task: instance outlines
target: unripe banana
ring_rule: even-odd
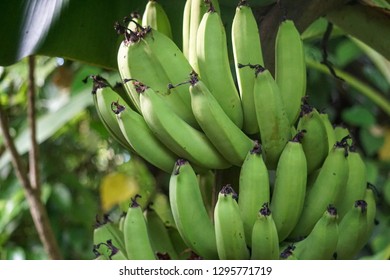
[[[161,4],[154,0],[149,0],[145,8],[142,18],[142,24],[145,26],[149,26],[156,30],[157,30],[165,35],[170,38],[172,38],[172,33],[170,21],[164,9]]]
[[[231,36],[232,40],[232,46],[235,69],[243,113],[243,131],[251,136],[259,132],[256,115],[253,96],[254,79],[252,70],[248,68],[240,68],[238,64],[255,64],[264,65],[261,46],[259,30],[257,23],[251,8],[246,1],[240,1],[236,9],[232,24],[232,32]]]
[[[146,122],[155,134],[157,138],[179,157],[186,159],[199,166],[210,169],[222,169],[231,166],[216,149],[204,133],[197,130],[184,121],[169,108],[164,102],[162,97],[151,88],[138,83],[138,90],[141,96],[140,99],[142,113]]]
[[[279,239],[281,242],[289,235],[295,226],[299,219],[303,208],[305,198],[307,178],[307,166],[305,154],[302,147],[301,141],[304,136],[303,132],[299,132],[294,138],[287,143],[280,157],[276,170],[276,176],[273,189],[271,203],[271,208],[278,233]]]
[[[251,253],[251,260],[275,260],[279,259],[279,240],[277,231],[276,227],[270,208],[268,207],[268,203],[264,203],[259,212],[256,220],[253,226],[252,236]]]
[[[129,207],[125,218],[124,225],[123,233],[125,238],[125,246],[127,255],[130,260],[155,260],[156,258],[151,243],[148,232],[146,218],[145,220],[144,214],[140,205],[136,201],[137,195],[132,201]]]
[[[367,222],[367,203],[363,200],[357,200],[346,214],[339,224],[339,238],[336,251],[337,255],[337,259],[344,260],[350,260],[354,258],[358,253],[366,242]]]
[[[138,112],[139,113],[138,109],[135,105],[133,100],[131,99],[131,95],[128,94],[123,82],[116,82],[112,87],[113,90],[122,98],[125,103],[123,104],[129,107],[133,110]],[[118,99],[117,101],[119,102]]]
[[[339,201],[339,196],[342,192],[348,178],[348,163],[346,158],[348,154],[344,143],[337,143],[328,154],[312,185],[307,187],[304,205],[301,215],[298,222],[292,232],[290,233],[289,238],[294,239],[299,239],[308,235],[313,228],[315,224],[330,204],[335,205],[335,202]]]
[[[174,167],[169,182],[169,195],[172,212],[178,231],[187,245],[198,255],[206,259],[217,259],[218,257],[214,226],[210,218],[204,205],[197,178],[193,169],[189,162],[181,159],[178,159]]]
[[[120,216],[119,218],[118,225],[119,230],[123,233],[124,223],[126,215],[126,212],[123,211]]]
[[[244,226],[245,238],[248,246],[252,246],[252,234],[253,226],[257,218],[259,209],[263,203],[269,203],[270,199],[270,189],[269,174],[262,155],[261,145],[256,142],[251,150],[248,152],[244,162],[242,165],[239,176],[239,192],[238,203]]]
[[[96,257],[95,259],[103,260],[127,260],[127,258],[124,254],[123,251],[114,246],[111,240],[107,240],[107,242],[102,242],[98,244],[94,244],[93,251]]]
[[[192,110],[196,119],[203,131],[213,144],[218,151],[232,164],[237,166],[241,166],[248,152],[253,147],[253,142],[229,117],[224,111],[216,99],[205,84],[193,73],[190,83],[190,89]]]
[[[201,173],[197,175],[200,189],[204,203],[210,218],[213,219],[213,213],[217,195],[218,190],[216,190],[216,172],[213,170],[208,170],[207,172]]]
[[[156,212],[157,214],[163,222],[166,227],[176,227],[176,226],[171,209],[168,195],[160,191],[157,191],[153,196],[153,197],[149,206],[149,208]]]
[[[125,254],[125,252],[117,248],[112,246],[111,242],[108,242],[108,244],[111,250],[111,255],[109,259],[112,260],[128,260],[128,259]]]
[[[199,73],[198,63],[197,58],[197,36],[199,25],[201,21],[204,14],[206,13],[207,9],[206,0],[187,0],[187,2],[190,2],[189,13],[189,19],[184,19],[185,21],[189,20],[189,25],[188,34],[183,36],[183,40],[188,39],[188,55],[186,56],[191,65],[196,72]],[[211,0],[212,3],[216,11],[219,12],[219,4],[218,0]]]
[[[89,78],[93,79],[93,87],[92,92],[94,104],[97,111],[99,117],[102,123],[114,140],[121,144],[124,148],[130,151],[135,151],[128,143],[125,137],[121,131],[119,126],[116,120],[111,104],[115,101],[123,105],[126,103],[112,88],[109,84],[107,80],[102,77],[98,75],[93,75],[86,78],[84,82]],[[125,108],[124,105],[122,108]]]
[[[300,113],[301,99],[306,95],[306,65],[303,44],[300,34],[293,21],[287,19],[280,23],[277,34],[275,44],[275,79],[279,87],[283,102],[285,106],[285,110],[291,125],[294,125]]]
[[[328,146],[329,152],[336,143],[337,142],[335,133],[334,128],[329,118],[329,115],[326,113],[320,112],[320,116],[323,122],[327,133],[328,142]],[[338,140],[339,141],[342,139]]]
[[[190,74],[193,70],[191,66],[178,46],[168,37],[154,29],[146,29],[142,38],[148,45],[151,51],[159,61],[169,80],[169,84],[164,85],[169,88],[169,95],[177,95],[185,105],[187,109],[187,116],[185,119],[189,124],[198,129],[200,128],[191,110],[191,100],[188,87],[172,87],[169,85],[177,84],[185,80],[187,80]]]
[[[127,141],[136,152],[140,156],[148,162],[169,174],[176,160],[177,156],[170,150],[156,137],[147,124],[142,116],[130,108],[125,108],[116,115],[120,129]]]
[[[313,229],[310,233],[304,240],[294,243],[295,247],[296,247],[294,251],[298,259],[305,260],[328,260],[333,259],[334,254],[337,246],[339,233],[338,224],[338,218],[337,211],[335,207],[330,204],[327,209],[322,216],[316,223]]]
[[[146,213],[146,217],[148,229],[149,238],[153,249],[156,255],[160,254],[174,260],[179,258],[170,238],[168,231],[164,223],[160,218],[158,214],[152,209],[148,209]]]
[[[366,191],[367,181],[367,172],[365,163],[360,153],[356,150],[355,146],[350,146],[348,155],[347,159],[348,165],[349,170],[348,179],[344,188],[343,194],[341,199],[338,205],[338,212],[341,221],[347,211],[348,212],[355,201],[364,199]]]
[[[100,253],[100,251],[97,247],[97,246],[94,245],[93,251],[95,255],[94,261],[95,260],[109,260],[109,258],[105,255]]]
[[[326,128],[321,116],[317,109],[309,106],[303,103],[302,108],[301,116],[298,121],[297,128],[298,131],[304,131],[305,135],[302,141],[303,150],[304,150],[307,161],[307,170],[308,176],[314,171],[320,168],[329,152],[328,136]]]
[[[125,249],[125,244],[123,232],[120,231],[117,225],[112,222],[109,218],[107,214],[106,216],[105,214],[103,222],[100,221],[96,218],[95,228],[93,234],[93,244],[97,245],[101,243],[107,243],[108,240],[111,240],[112,245],[119,249],[126,254]]]
[[[169,227],[167,228],[169,236],[177,255],[179,260],[186,260],[188,259],[195,254],[187,245],[180,234],[180,233],[176,227]]]
[[[183,95],[177,94],[176,89],[169,89],[168,86],[172,82],[160,60],[156,54],[161,54],[153,52],[150,45],[144,37],[149,38],[153,32],[150,28],[145,28],[135,33],[125,29],[125,39],[121,44],[118,51],[117,58],[119,73],[121,77],[125,82],[125,87],[127,91],[132,97],[137,108],[140,108],[140,97],[133,83],[126,81],[135,79],[147,85],[160,94],[171,110],[174,112],[187,123],[196,127],[197,124],[191,110],[189,94]],[[173,44],[167,44],[167,40],[163,41],[159,40],[152,46],[158,45],[163,49]],[[169,47],[166,55],[171,55],[172,48]],[[164,38],[162,35],[158,38]]]
[[[230,185],[225,185],[219,193],[217,202],[214,211],[215,235],[219,259],[224,260],[238,260],[249,259],[250,255],[246,243],[243,222],[240,215],[240,210],[236,200],[236,194]]]
[[[255,68],[254,100],[256,111],[257,120],[259,127],[261,142],[265,157],[265,161],[269,170],[275,170],[277,163],[285,145],[291,137],[291,127],[288,120],[280,94],[279,89],[269,70],[266,69],[258,65],[247,65],[251,68]]]
[[[347,142],[349,146],[350,145],[352,144],[352,140],[350,136],[351,134],[349,130],[346,126],[341,125],[337,125],[335,126],[334,127],[334,131],[336,139],[336,141],[340,141],[349,137],[350,140]]]
[[[189,56],[190,30],[191,14],[191,10],[192,0],[186,0],[185,3],[183,12],[183,16],[182,35],[182,51],[184,55],[187,59],[188,61]]]
[[[366,201],[367,205],[367,228],[366,233],[362,238],[361,247],[362,247],[368,242],[372,235],[374,228],[376,224],[376,218],[377,210],[376,195],[374,187],[370,184],[366,184],[368,185],[365,192],[364,201]]]
[[[233,76],[231,71],[228,53],[225,29],[219,14],[215,10],[211,3],[209,10],[204,14],[199,26],[197,34],[196,51],[199,70],[197,73],[209,89],[225,112],[237,127],[241,129],[243,124],[243,115],[240,97],[235,84]]]

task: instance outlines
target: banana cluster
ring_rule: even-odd
[[[250,6],[243,0],[239,1],[232,23],[231,33],[234,67],[230,66],[227,37],[217,1],[187,0],[183,14],[183,47],[179,47],[173,42],[169,20],[159,2],[149,1],[142,17],[133,17],[115,25],[116,31],[124,37],[117,54],[119,73],[123,82],[115,87],[99,76],[92,76],[94,101],[101,120],[113,137],[126,148],[169,175],[169,195],[157,192],[152,196],[150,205],[142,207],[134,197],[128,210],[118,223],[113,223],[106,217],[103,222],[97,222],[94,237],[94,253],[100,259],[353,259],[368,241],[373,230],[376,208],[374,193],[368,186],[365,162],[355,146],[347,129],[333,126],[327,115],[308,104],[306,93],[306,69],[302,39],[292,20],[285,19],[280,23],[275,44],[275,76],[264,65],[258,26]],[[231,175],[238,170],[235,180]]]

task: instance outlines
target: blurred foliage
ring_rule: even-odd
[[[74,100],[78,101],[82,97],[88,100],[81,109],[72,111],[73,107],[68,108],[72,115],[55,130],[50,130],[51,135],[41,141],[39,167],[41,173],[42,191],[51,222],[65,259],[88,259],[92,258],[92,231],[95,217],[101,210],[98,188],[102,177],[108,172],[112,171],[129,156],[117,143],[113,142],[108,133],[102,125],[92,105],[91,85],[83,85],[82,80],[86,75],[103,72],[100,69],[59,59],[39,57],[37,61],[36,74],[38,93],[37,107],[38,111],[38,119],[50,116],[48,124],[55,123],[55,119],[61,118],[58,114],[62,108]],[[34,228],[23,191],[14,174],[9,161],[0,170],[0,259],[41,259],[46,257]],[[12,136],[17,137],[27,132],[26,101],[27,62],[23,60],[15,65],[1,69],[0,97],[7,110]],[[0,143],[0,157],[5,156],[5,147]],[[107,73],[115,79],[115,73]],[[22,156],[26,161],[26,154]]]

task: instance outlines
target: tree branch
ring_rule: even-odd
[[[32,188],[39,191],[40,180],[39,177],[39,157],[38,152],[39,154],[39,149],[36,136],[36,119],[35,98],[36,94],[35,85],[35,56],[28,56],[29,76],[29,87],[27,95],[28,95],[28,122],[30,130],[30,138],[31,148],[29,154],[29,161],[30,183]]]
[[[0,101],[0,125],[2,133],[4,140],[4,144],[6,148],[10,153],[11,157],[11,161],[15,171],[15,174],[22,185],[26,189],[31,189],[30,182],[27,176],[26,168],[21,158],[18,153],[13,140],[9,132],[8,120],[5,112]]]
[[[32,140],[32,147],[33,155],[30,155],[30,167],[32,166],[32,172],[36,174],[31,176],[33,182],[29,179],[26,167],[16,148],[15,144],[9,132],[9,125],[5,110],[4,110],[0,101],[0,126],[4,139],[4,145],[9,150],[11,157],[11,161],[18,179],[25,190],[26,198],[29,204],[29,209],[36,229],[39,237],[50,259],[62,259],[61,254],[52,229],[46,209],[41,200],[40,193],[40,188],[38,172],[37,151],[38,147],[35,136],[36,132],[35,121],[35,97],[31,96],[35,94],[35,88],[31,93],[31,87],[35,87],[34,73],[32,73],[34,68],[34,62],[30,61],[34,58],[29,58],[29,78],[30,86],[28,94],[28,106],[29,110],[28,114],[29,118],[29,125],[32,125],[31,133]]]

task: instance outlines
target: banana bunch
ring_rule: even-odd
[[[275,76],[264,65],[258,26],[251,8],[245,0],[238,1],[231,27],[231,42],[233,57],[229,57],[227,37],[217,1],[187,0],[183,13],[183,44],[181,48],[173,41],[169,19],[158,1],[149,1],[142,16],[131,18],[115,24],[116,31],[123,36],[117,55],[118,69],[122,82],[113,87],[101,76],[91,76],[93,83],[92,93],[100,119],[110,133],[122,146],[162,171],[169,178],[168,191],[156,191],[149,206],[142,208],[134,196],[126,213],[116,224],[106,217],[103,222],[98,222],[94,234],[94,252],[97,259],[354,259],[368,241],[373,230],[376,211],[375,195],[368,182],[365,163],[347,129],[334,126],[327,115],[309,104],[306,94],[306,68],[302,39],[292,20],[285,19],[280,23],[275,44]]]

